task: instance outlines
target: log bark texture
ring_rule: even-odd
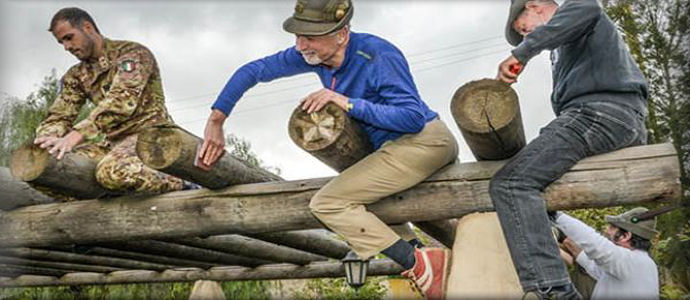
[[[328,258],[299,250],[239,235],[220,235],[204,238],[195,238],[175,239],[174,241],[177,243],[195,247],[209,249],[231,254],[239,255],[266,260],[273,262],[298,264],[303,265],[316,261],[323,261],[328,259]]]
[[[71,273],[60,277],[60,272],[55,276],[38,276],[26,275],[15,278],[0,278],[0,287],[15,287],[73,285],[123,284],[136,283],[187,282],[199,280],[230,281],[243,280],[299,279],[306,278],[335,278],[345,276],[343,264],[339,262],[315,262],[305,266],[299,266],[288,264],[282,264],[266,265],[255,268],[233,267],[218,267],[207,270],[203,270],[195,268],[187,268],[168,270],[162,272],[133,270],[112,272],[107,274],[99,273]],[[387,259],[371,260],[367,276],[377,276],[396,275],[404,270],[396,263]]]
[[[323,229],[316,229],[312,230],[305,230],[281,232],[274,232],[254,234],[249,236],[276,244],[282,245],[320,255],[336,259],[342,259],[349,252],[350,248],[346,243],[336,238],[335,234],[329,232]]]
[[[152,168],[177,177],[190,181],[211,189],[217,189],[233,185],[283,180],[278,176],[258,167],[253,166],[227,153],[208,171],[194,165],[197,153],[197,149],[202,141],[202,139],[178,127],[158,126],[144,130],[139,135],[136,147],[137,154],[146,165]]]
[[[29,186],[26,182],[21,181],[13,176],[8,168],[0,167],[0,210],[10,210],[19,207],[51,203],[57,202],[52,198],[45,195]]]
[[[514,155],[526,144],[517,94],[509,85],[493,79],[484,79],[465,84],[456,91],[452,99],[450,110],[466,142],[477,160],[499,160],[508,158]]]
[[[61,160],[57,160],[45,150],[33,145],[25,145],[15,150],[12,155],[10,162],[10,168],[12,175],[20,180],[58,191],[62,194],[82,199],[90,199],[99,198],[112,193],[105,189],[96,181],[95,174],[96,166],[98,162],[87,157],[76,153],[67,153]]]
[[[302,110],[299,106],[293,111],[288,126],[289,135],[295,144],[338,172],[343,171],[373,151],[372,147],[367,137],[356,122],[349,117],[342,109],[333,103],[329,103],[320,111],[309,114]]]
[[[85,265],[104,266],[125,269],[140,269],[161,271],[178,267],[173,265],[167,265],[144,262],[114,257],[109,257],[97,255],[91,255],[72,253],[60,251],[42,249],[26,248],[21,247],[19,248],[14,248],[0,249],[0,255],[8,257],[14,257],[42,261],[48,261],[69,263]]]
[[[335,170],[340,173],[373,152],[374,150],[366,135],[357,122],[350,118],[345,111],[333,103],[329,103],[320,111],[309,114],[303,111],[299,105],[293,112],[288,125],[289,134],[295,144]],[[414,224],[434,238],[451,247],[455,238],[453,220],[437,220],[432,223]]]
[[[165,256],[144,253],[94,246],[87,246],[76,253],[91,255],[104,256],[114,258],[119,258],[149,263],[170,265],[174,268],[185,267],[194,267],[206,269],[223,265],[218,263],[211,263]],[[74,252],[74,247],[70,246],[56,246],[46,249],[67,252]],[[135,269],[149,269],[140,267]]]
[[[309,211],[308,204],[311,197],[329,178],[296,181],[241,185],[215,191],[203,190],[183,191],[147,197],[126,196],[107,200],[91,200],[24,207],[0,214],[0,247],[37,247],[61,244],[84,244],[112,241],[203,236],[226,234],[244,234],[320,228],[320,224]],[[658,202],[676,199],[680,194],[680,170],[677,155],[671,144],[661,144],[628,148],[582,160],[561,178],[550,185],[545,191],[548,209],[557,210],[615,206],[647,202]],[[488,192],[489,179],[503,165],[504,161],[486,161],[450,165],[415,187],[388,197],[366,208],[390,225],[410,221],[426,221],[459,217],[475,211],[489,211],[493,209]]]

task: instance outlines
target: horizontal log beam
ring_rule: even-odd
[[[127,196],[107,200],[92,200],[24,207],[0,214],[0,247],[14,247],[21,246],[38,247],[69,243],[80,244],[123,240],[154,239],[231,234],[243,234],[321,228],[320,224],[309,211],[308,203],[317,190],[330,179],[321,179],[241,185],[215,191],[204,190],[182,191],[154,196]],[[557,210],[614,206],[675,199],[680,196],[679,163],[674,147],[668,144],[629,148],[606,154],[584,159],[545,190],[548,209]],[[505,162],[486,161],[482,162],[454,164],[443,169],[424,182],[412,188],[384,199],[366,207],[385,222],[391,224],[413,221],[426,221],[459,217],[473,212],[494,210],[488,194],[489,179]]]
[[[255,267],[260,265],[273,263],[275,262],[226,253],[223,252],[162,241],[149,240],[145,241],[137,241],[123,242],[103,244],[102,246],[121,250],[142,252],[150,254],[189,259],[205,262],[226,265],[234,265],[250,267]]]
[[[178,258],[151,254],[132,251],[128,251],[95,246],[84,246],[82,250],[77,252],[92,255],[97,255],[115,258],[121,258],[150,263],[171,265],[175,267],[195,267],[205,269],[213,267],[222,266],[222,264],[197,261],[189,259]],[[51,250],[56,250],[66,252],[74,251],[72,246],[55,246],[48,249]]]
[[[4,167],[0,167],[0,210],[10,210],[19,207],[34,205],[51,203],[56,202],[53,198],[49,197],[34,189],[26,183],[14,177],[8,168]]]
[[[233,267],[218,267],[206,270],[192,268],[168,270],[163,272],[147,271],[120,271],[107,274],[97,273],[70,273],[61,277],[51,276],[36,276],[26,275],[15,278],[0,278],[0,287],[4,288],[11,287],[17,287],[75,285],[129,284],[137,283],[188,282],[199,280],[227,281],[252,280],[294,279],[315,278],[333,278],[345,276],[344,268],[341,262],[315,262],[305,266],[300,266],[288,264],[281,264],[267,265],[255,268]],[[367,271],[368,276],[375,276],[396,275],[403,271],[399,265],[387,259],[372,260]]]
[[[63,270],[67,272],[95,272],[106,273],[116,271],[121,271],[126,269],[112,267],[70,263],[47,261],[41,261],[21,258],[0,256],[0,264],[15,265],[20,266],[44,268]]]
[[[177,239],[171,240],[177,243],[194,247],[214,250],[226,253],[244,256],[281,263],[289,263],[305,265],[315,261],[323,261],[329,258],[299,250],[239,235],[222,235],[203,238],[193,238]]]
[[[313,230],[305,230],[281,232],[274,232],[254,234],[249,236],[273,243],[287,246],[293,248],[298,249],[336,259],[342,259],[348,252],[350,248],[345,242],[336,239],[336,235],[328,232],[322,229],[317,229]]]
[[[20,247],[16,248],[0,249],[0,255],[11,257],[15,257],[34,260],[62,262],[89,265],[106,266],[127,269],[136,269],[161,271],[178,267],[179,266],[143,262],[127,259],[112,257],[107,257],[96,255],[89,255],[50,250]]]

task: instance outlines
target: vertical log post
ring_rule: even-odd
[[[450,109],[455,120],[464,138],[477,160],[499,160],[508,158],[514,155],[526,144],[517,94],[509,85],[493,79],[485,79],[465,84],[456,91],[452,99]]]

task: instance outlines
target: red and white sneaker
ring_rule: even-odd
[[[417,287],[428,300],[444,300],[447,277],[447,270],[450,253],[447,249],[439,248],[428,248],[415,249],[415,256],[416,262],[412,269],[404,271],[401,275],[409,278],[414,282]]]

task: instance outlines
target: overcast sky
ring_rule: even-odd
[[[295,0],[253,1],[17,1],[0,0],[0,31],[2,46],[0,57],[0,94],[23,98],[35,89],[44,77],[55,68],[59,77],[78,60],[60,47],[46,29],[54,13],[62,7],[77,6],[87,10],[94,18],[102,34],[109,38],[137,41],[147,46],[156,56],[161,72],[169,111],[178,124],[201,136],[212,103],[232,73],[245,63],[294,45],[294,36],[283,31],[281,26],[284,19],[292,14]],[[392,42],[406,55],[422,97],[452,129],[460,144],[460,160],[474,161],[449,112],[450,99],[457,88],[470,81],[495,76],[498,63],[509,55],[510,48],[503,36],[504,24],[509,4],[509,0],[459,1],[355,1],[352,31],[376,34]],[[332,170],[293,144],[287,133],[287,124],[290,114],[302,96],[320,88],[316,75],[306,74],[257,86],[246,94],[226,123],[225,129],[249,141],[253,149],[266,165],[278,167],[286,179],[301,179],[335,175]],[[520,98],[526,137],[529,141],[536,136],[539,129],[554,118],[549,101],[551,78],[547,52],[533,60],[514,86]]]

